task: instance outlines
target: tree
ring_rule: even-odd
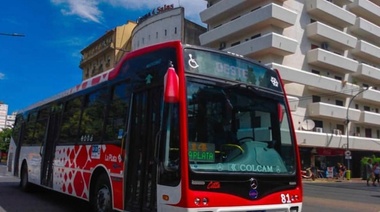
[[[9,145],[12,133],[12,129],[10,128],[5,128],[1,131],[0,132],[0,152],[8,152]]]

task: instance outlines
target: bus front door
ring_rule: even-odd
[[[129,128],[130,135],[126,145],[126,170],[127,174],[126,179],[125,206],[128,211],[156,211],[156,167],[157,165],[154,159],[156,136],[159,130],[160,116],[160,110],[162,98],[162,93],[161,89],[155,88],[134,93],[132,99],[132,107]]]

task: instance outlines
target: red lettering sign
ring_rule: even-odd
[[[216,182],[212,181],[208,183],[210,184],[207,185],[207,189],[219,189],[220,187],[220,182]]]

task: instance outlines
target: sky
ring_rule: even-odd
[[[156,7],[170,4],[179,5],[185,8],[185,15],[187,19],[199,24],[203,24],[200,20],[199,13],[206,8],[207,1],[203,0],[47,0],[41,1],[18,0],[14,1],[3,1],[0,8],[0,102],[8,105],[8,114],[24,109],[28,106],[80,84],[82,79],[82,71],[79,67],[81,56],[80,51],[105,34],[106,31],[126,23],[130,20],[135,21]],[[20,36],[8,36],[14,34]]]

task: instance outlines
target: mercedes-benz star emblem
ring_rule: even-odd
[[[252,189],[257,189],[258,185],[258,183],[256,179],[255,178],[251,178],[250,181],[250,185]]]

